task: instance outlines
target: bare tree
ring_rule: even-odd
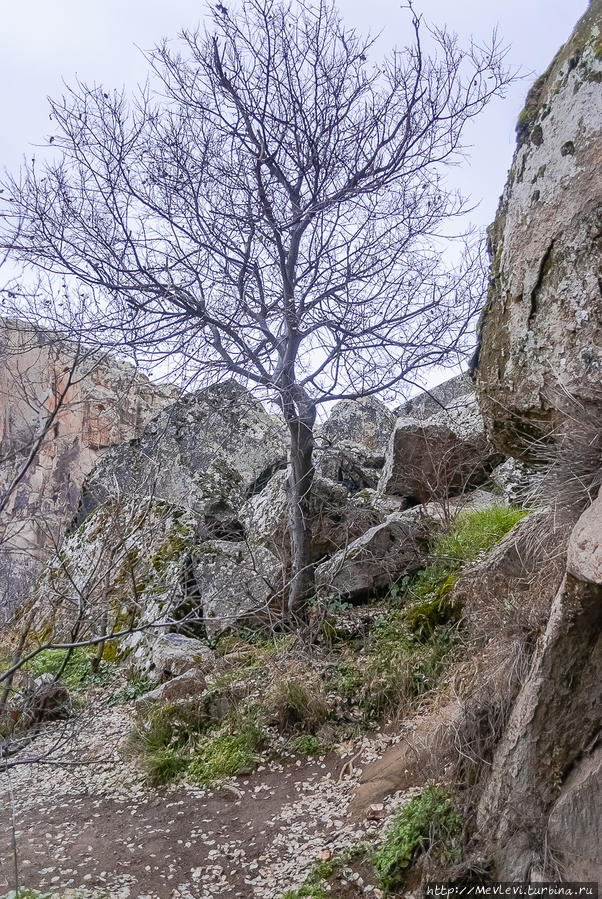
[[[76,320],[86,339],[105,347],[120,344],[148,364],[174,360],[208,380],[232,375],[270,397],[281,409],[290,433],[289,488],[292,573],[288,610],[299,611],[313,588],[309,502],[313,478],[314,423],[321,403],[382,392],[463,350],[470,320],[482,297],[483,274],[477,242],[467,242],[455,265],[443,265],[443,249],[467,203],[445,181],[444,167],[461,159],[463,129],[511,80],[495,35],[489,45],[463,47],[446,29],[427,29],[408,3],[411,42],[375,63],[375,41],[344,27],[331,0],[249,0],[239,12],[217,5],[209,30],[182,33],[179,50],[165,42],[148,55],[152,79],[131,102],[122,94],[79,83],[51,105],[53,160],[39,168],[33,160],[18,179],[6,180],[3,241],[17,259],[81,285],[70,299],[69,321]],[[63,325],[61,306],[37,307],[37,294],[29,304],[54,325]]]

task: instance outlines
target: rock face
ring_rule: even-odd
[[[198,540],[198,519],[192,512],[153,498],[139,499],[125,498],[121,500],[108,500],[94,511],[79,528],[64,540],[60,549],[44,568],[29,598],[37,610],[33,630],[52,634],[61,639],[72,639],[73,628],[79,621],[78,639],[105,634],[120,633],[142,625],[154,625],[167,619],[177,618],[185,596],[187,561]],[[146,653],[150,635],[135,631],[113,644],[112,653],[134,649],[139,653]],[[153,641],[158,633],[151,631]]]
[[[200,391],[169,406],[146,426],[139,440],[114,449],[92,473],[84,485],[79,515],[80,521],[109,496],[124,492],[129,495],[154,495],[171,503],[183,506],[225,525],[233,521],[241,504],[250,493],[257,492],[286,461],[286,443],[283,423],[278,417],[266,413],[259,401],[233,380]]]
[[[577,397],[580,420],[591,422],[590,445],[598,446],[602,347],[602,295],[600,288],[602,216],[602,0],[593,0],[570,39],[532,89],[518,126],[518,149],[491,234],[492,274],[489,301],[482,320],[477,370],[478,393],[489,435],[496,446],[517,458],[530,456],[531,442],[558,428],[563,453],[576,429],[560,396]],[[557,868],[550,869],[549,858],[565,866],[567,880],[600,880],[600,772],[598,744],[602,702],[602,538],[600,499],[583,510],[590,498],[584,486],[580,518],[576,500],[566,506],[572,533],[554,553],[565,573],[554,597],[544,633],[537,640],[529,673],[515,701],[483,785],[476,821],[479,838],[485,841],[495,878],[508,881],[553,880]],[[581,470],[578,433],[569,478],[578,484],[591,484],[592,471]],[[564,512],[561,501],[551,515]]]
[[[85,478],[108,448],[138,436],[147,422],[176,395],[174,389],[153,384],[131,366],[97,354],[91,355],[67,343],[55,333],[33,328],[20,321],[0,319],[0,500],[9,492],[8,502],[0,518],[0,610],[14,607],[27,589],[36,570],[49,555],[77,508],[81,486]],[[44,424],[56,409],[56,416],[38,449],[37,439]],[[27,459],[36,448],[30,465],[23,471]],[[16,489],[10,489],[21,473]]]
[[[599,86],[602,78],[602,0],[592,0],[587,12],[548,69],[532,87],[518,125],[518,144],[508,181],[489,237],[492,262],[490,296],[480,324],[480,349],[476,371],[480,404],[491,439],[502,452],[519,456],[528,451],[529,442],[548,433],[561,421],[564,390],[586,402],[599,395],[602,370],[602,295],[599,282],[602,263],[602,92]]]
[[[396,410],[396,417],[408,417],[423,420],[439,413],[461,408],[474,401],[475,389],[471,378],[466,372],[420,393],[406,402]]]
[[[372,528],[316,569],[316,583],[319,589],[347,598],[357,599],[370,597],[387,588],[406,574],[416,570],[424,563],[425,555],[421,540],[425,535],[425,528],[420,516],[410,512],[390,515],[383,523]]]
[[[345,400],[336,404],[330,416],[317,432],[316,468],[322,476],[345,486],[349,493],[354,493],[362,489],[376,487],[383,464],[386,447],[395,423],[395,415],[376,397],[367,397],[359,400]]]
[[[548,824],[549,848],[555,859],[561,864],[566,880],[585,880],[591,882],[602,882],[602,794],[602,746],[599,745],[583,759],[569,775],[551,812]]]
[[[209,636],[217,635],[242,619],[251,617],[262,620],[269,618],[270,603],[282,588],[282,569],[278,559],[264,547],[248,548],[244,542],[232,542],[216,540],[203,543],[195,550],[192,560],[192,569],[195,585],[195,591],[202,611],[204,625]]]
[[[374,509],[357,505],[351,502],[346,486],[316,475],[312,489],[311,511],[313,534],[313,554],[316,562],[332,554],[354,540],[381,520],[382,516]],[[251,497],[241,508],[238,517],[251,546],[264,545],[288,566],[290,558],[290,541],[288,529],[288,509],[286,491],[287,471],[277,471],[262,492]]]
[[[422,419],[403,417],[398,419],[390,439],[378,488],[379,494],[403,497],[407,506],[448,498],[482,484],[500,459],[493,450],[486,436],[481,416],[473,394],[465,392],[452,400],[449,407]],[[430,407],[426,405],[424,411],[430,411]]]

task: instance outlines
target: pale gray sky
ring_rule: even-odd
[[[69,82],[76,74],[83,80],[102,83],[109,87],[133,86],[145,77],[146,65],[136,47],[149,48],[164,36],[174,36],[182,26],[195,26],[202,14],[204,5],[193,0],[4,0],[0,28],[0,105],[2,125],[0,133],[0,166],[15,170],[24,154],[30,156],[34,146],[51,132],[45,97],[62,93],[61,78]],[[447,24],[461,35],[486,38],[497,24],[503,41],[511,45],[509,61],[531,75],[513,86],[507,100],[494,102],[470,132],[471,159],[464,170],[453,173],[459,185],[482,205],[473,218],[482,226],[491,222],[509,167],[514,146],[514,126],[525,95],[533,78],[547,67],[560,44],[564,42],[587,5],[585,0],[415,0],[416,9],[432,22]],[[339,0],[338,4],[346,22],[364,30],[384,30],[383,45],[404,44],[409,21],[398,0]]]

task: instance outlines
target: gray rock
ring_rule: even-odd
[[[465,403],[424,420],[409,418],[398,419],[387,450],[385,464],[378,486],[378,493],[405,497],[409,506],[445,498],[478,486],[484,482],[499,460],[499,456],[492,450],[485,435],[480,415],[474,399],[468,399]]]
[[[396,417],[381,401],[374,397],[367,397],[359,400],[345,400],[336,404],[330,416],[317,431],[316,468],[322,476],[345,486],[350,494],[362,489],[375,487],[384,461],[384,454]]]
[[[344,485],[316,476],[313,484],[311,506],[314,560],[317,561],[331,555],[381,520],[383,516],[374,509],[359,503],[350,502],[348,493]],[[288,508],[286,490],[287,471],[276,472],[262,492],[254,496],[243,505],[239,512],[238,518],[244,528],[247,539],[252,546],[264,545],[287,566],[290,558],[290,549],[288,525]]]
[[[424,540],[426,533],[425,520],[414,510],[404,513],[392,514],[385,522],[372,528],[316,569],[316,584],[322,593],[331,593],[353,599],[365,598],[382,591],[405,575],[418,569],[425,562]]]
[[[475,398],[475,388],[472,380],[466,372],[432,388],[426,389],[410,399],[395,410],[396,417],[409,417],[422,420],[446,411],[461,407]]]
[[[186,566],[192,549],[198,541],[199,520],[191,511],[174,506],[161,500],[128,498],[118,501],[109,500],[95,510],[80,527],[65,539],[58,553],[44,568],[30,596],[35,612],[34,629],[54,634],[55,639],[69,639],[77,620],[82,633],[102,635],[104,621],[109,631],[148,626],[148,631],[135,631],[117,641],[117,656],[134,649],[134,663],[150,664],[150,648],[161,632],[157,625],[174,618],[186,594]]]
[[[198,640],[178,633],[160,634],[155,640],[152,649],[152,663],[156,678],[161,682],[177,677],[194,668],[198,673],[205,674],[215,666],[215,654],[209,647]]]
[[[538,439],[548,436],[563,420],[566,396],[571,394],[586,405],[599,398],[602,369],[602,310],[599,283],[602,249],[599,238],[602,221],[602,128],[602,109],[600,35],[602,20],[601,0],[593,0],[574,32],[543,75],[533,85],[519,119],[517,148],[496,218],[488,233],[492,263],[489,298],[480,323],[480,347],[476,369],[478,393],[487,429],[495,446],[505,454],[520,457],[536,448]]]
[[[491,480],[502,493],[508,503],[520,503],[525,501],[530,490],[533,486],[537,475],[534,470],[526,464],[510,457],[493,469],[490,476]]]
[[[102,354],[86,354],[59,334],[13,319],[0,319],[0,497],[21,471],[24,460],[49,412],[49,398],[65,386],[60,379],[73,369],[73,378],[53,425],[11,496],[7,507],[0,517],[0,622],[23,598],[43,564],[51,555],[77,509],[81,484],[108,449],[140,435],[145,424],[178,394],[177,389],[153,383],[130,365]]]
[[[581,581],[602,585],[602,490],[597,498],[585,512],[579,518],[571,534],[567,554],[567,571]]]
[[[211,636],[217,635],[241,620],[265,616],[272,601],[282,589],[282,566],[276,557],[263,546],[250,547],[242,542],[237,543],[220,540],[204,542],[196,548],[192,558],[192,571],[196,585],[196,596],[207,633]]]
[[[147,715],[152,708],[158,706],[187,702],[191,700],[200,703],[206,684],[203,674],[198,669],[191,669],[161,684],[137,699],[135,703],[135,709],[137,714]]]
[[[547,840],[549,850],[556,861],[561,863],[565,879],[571,881],[602,882],[602,746],[599,746],[577,763],[562,786],[560,794],[553,807],[548,821]]]
[[[286,460],[286,437],[284,425],[279,417],[266,413],[260,402],[236,382],[230,381],[204,389],[171,405],[148,424],[139,440],[118,448],[108,454],[85,482],[79,514],[79,521],[108,496],[121,492],[130,495],[152,495],[191,509],[223,527],[234,520],[238,509],[246,496],[257,491]]]

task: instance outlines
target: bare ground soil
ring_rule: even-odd
[[[49,725],[28,751],[33,758],[59,743],[45,763],[23,765],[0,774],[0,897],[14,889],[13,832],[16,839],[20,886],[42,890],[62,899],[199,899],[216,896],[250,899],[278,899],[286,890],[299,888],[319,853],[335,853],[375,834],[383,823],[352,819],[346,812],[363,764],[376,758],[391,740],[385,735],[374,735],[341,747],[321,760],[265,760],[252,775],[230,779],[225,785],[210,790],[187,784],[168,789],[150,789],[124,741],[133,719],[131,706],[110,708],[99,694],[75,720]],[[377,888],[355,874],[332,895],[344,897],[379,894]],[[387,813],[402,800],[399,795],[384,809]]]

